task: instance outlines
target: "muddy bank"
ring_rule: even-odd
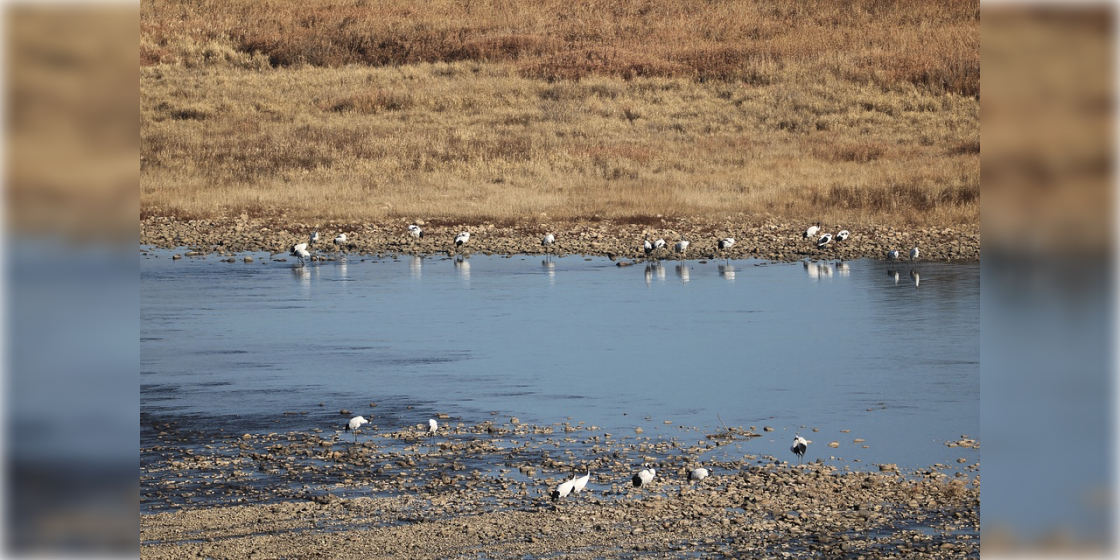
[[[210,220],[181,220],[156,216],[140,221],[141,244],[165,248],[186,247],[199,252],[229,254],[247,251],[286,253],[293,244],[307,241],[311,231],[319,231],[321,239],[312,252],[327,258],[338,255],[339,248],[331,242],[341,232],[348,236],[343,249],[354,254],[433,254],[457,251],[453,241],[460,231],[470,231],[470,241],[459,250],[488,254],[530,254],[547,252],[540,240],[545,233],[554,233],[557,243],[546,250],[556,254],[577,254],[607,256],[618,259],[645,259],[642,244],[647,235],[652,239],[663,238],[669,245],[655,257],[677,258],[670,248],[682,235],[691,242],[684,258],[757,258],[775,260],[885,258],[888,250],[899,249],[904,259],[912,247],[920,247],[922,261],[977,261],[980,257],[980,225],[957,228],[897,228],[885,225],[852,226],[822,223],[823,232],[851,231],[851,237],[843,242],[834,242],[821,249],[802,235],[809,224],[772,221],[752,223],[730,220],[721,222],[692,219],[657,220],[655,224],[645,225],[592,222],[569,224],[500,225],[496,224],[449,224],[418,222],[424,230],[424,238],[416,239],[407,234],[407,222],[368,224],[319,223],[279,223],[275,221],[244,217]],[[719,238],[732,237],[737,241],[728,251],[716,248]]]
[[[682,427],[682,436],[668,439],[614,434],[576,423],[540,426],[498,421],[470,425],[452,420],[437,438],[426,437],[424,424],[392,431],[368,429],[354,436],[332,430],[259,434],[189,434],[164,421],[143,428],[159,430],[142,449],[141,556],[147,558],[397,557],[401,558],[562,556],[580,558],[643,556],[678,557],[685,554],[751,556],[959,558],[979,555],[979,477],[979,462],[964,466],[937,465],[914,471],[899,470],[895,465],[869,465],[862,471],[827,463],[832,446],[822,437],[810,447],[811,462],[799,467],[781,458],[751,455],[724,461],[711,460],[713,449],[737,450],[759,435],[752,429],[704,431]],[[553,502],[548,495],[556,485],[588,470],[592,479],[584,491]],[[649,487],[634,488],[629,480],[643,462],[657,467],[657,476]],[[686,480],[702,456],[713,475],[699,483]]]

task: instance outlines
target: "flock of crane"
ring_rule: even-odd
[[[591,470],[587,467],[585,472],[559,484],[551,493],[551,499],[555,501],[574,493],[578,494],[585,488],[591,477]],[[631,479],[632,486],[638,488],[649,486],[653,481],[656,475],[655,467],[647,463]],[[810,441],[797,434],[789,450],[797,456],[799,466]],[[357,439],[356,431],[370,421],[362,416],[355,416],[349,420],[344,430],[353,433],[356,443]],[[688,477],[689,482],[699,482],[710,476],[711,472],[707,467],[697,467],[690,471]],[[439,425],[436,419],[429,418],[427,435],[433,437],[438,433]]]
[[[851,235],[849,229],[840,230],[835,236],[831,233],[821,233],[820,221],[806,229],[802,238],[809,239],[816,238],[816,245],[819,250],[834,242],[841,243],[847,241]],[[301,264],[311,257],[308,247],[312,247],[320,240],[320,234],[316,231],[311,233],[308,242],[293,245],[290,250],[290,255],[299,259]],[[654,258],[658,257],[661,251],[667,247],[667,243],[662,237],[652,241],[647,234],[643,244],[643,250],[647,257]],[[672,248],[673,252],[683,257],[691,243],[683,234]],[[721,252],[731,248],[737,242],[732,236],[717,240],[717,247]],[[454,239],[455,248],[461,247],[469,242],[471,235],[469,231],[462,231]],[[346,251],[348,240],[346,234],[341,232],[332,242],[342,251]],[[410,224],[407,229],[409,235],[417,239],[423,238],[424,232],[417,224]],[[541,239],[541,245],[547,249],[557,242],[554,234],[548,233]],[[899,250],[891,249],[887,254],[887,260],[897,260],[900,256]],[[909,251],[910,260],[917,260],[921,253],[916,246]]]

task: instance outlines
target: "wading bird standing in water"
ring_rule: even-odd
[[[689,478],[690,481],[701,481],[709,476],[710,476],[710,471],[706,468],[700,467],[690,471]]]
[[[304,259],[310,258],[310,254],[307,250],[308,243],[300,243],[292,246],[290,251],[290,255],[299,259],[301,264],[304,264]]]
[[[549,247],[555,243],[555,237],[552,233],[548,233],[542,238],[541,243],[542,247],[544,247],[547,255],[547,251],[549,251]]]
[[[349,431],[354,433],[355,442],[356,442],[356,434],[354,432],[364,424],[368,424],[370,422],[362,416],[356,416],[349,420],[348,424],[345,428],[345,431]]]
[[[803,456],[807,449],[808,441],[800,435],[796,435],[790,449],[798,458],[798,463],[800,466]]]
[[[460,247],[468,242],[470,238],[470,233],[466,231],[460,233],[455,237],[454,241],[455,247]]]
[[[890,260],[897,260],[899,257],[899,252],[897,249],[893,249],[887,252],[887,259]]]
[[[588,467],[584,476],[573,479],[574,484],[573,489],[573,493],[578,493],[582,491],[586,486],[589,481],[590,475],[590,471]]]
[[[733,238],[730,237],[721,239],[717,242],[717,246],[720,251],[724,252],[735,244],[735,239]],[[725,260],[729,260],[725,253]]]
[[[683,256],[687,249],[690,243],[686,238],[682,235],[680,240],[675,244],[674,249],[675,252]]]
[[[915,260],[919,258],[920,254],[919,248],[916,246],[912,248],[909,254],[910,260]]]

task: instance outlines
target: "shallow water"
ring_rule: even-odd
[[[805,457],[871,470],[871,463],[895,463],[904,468],[979,462],[979,450],[947,447],[944,442],[966,436],[980,440],[980,268],[977,264],[854,262],[770,264],[759,261],[691,261],[621,267],[604,258],[472,257],[462,262],[444,257],[362,258],[299,267],[258,253],[253,264],[219,262],[218,257],[170,259],[172,252],[152,250],[141,262],[141,446],[152,444],[151,422],[171,419],[191,429],[239,434],[342,427],[341,408],[368,415],[381,430],[419,424],[440,412],[468,425],[515,416],[527,423],[586,422],[623,437],[642,427],[646,436],[704,437],[701,432],[681,432],[680,425],[713,431],[721,425],[753,427],[763,436],[736,445],[733,452],[792,458],[788,444],[796,431],[813,441]]]

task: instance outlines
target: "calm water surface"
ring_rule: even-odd
[[[641,426],[647,435],[681,436],[678,425],[713,430],[721,425],[755,427],[763,434],[731,451],[790,458],[789,441],[798,430],[813,441],[806,459],[826,459],[854,468],[873,468],[869,463],[896,463],[905,468],[979,462],[979,451],[944,446],[963,435],[980,439],[980,265],[874,262],[768,264],[758,261],[691,261],[621,267],[606,259],[475,256],[461,262],[444,257],[361,258],[298,267],[257,253],[255,263],[223,263],[216,258],[171,260],[171,251],[153,251],[141,261],[141,445],[151,444],[150,422],[169,418],[201,429],[247,432],[341,428],[340,408],[373,415],[383,430],[414,425],[441,411],[468,424],[515,416],[528,423],[584,422],[624,436]]]

